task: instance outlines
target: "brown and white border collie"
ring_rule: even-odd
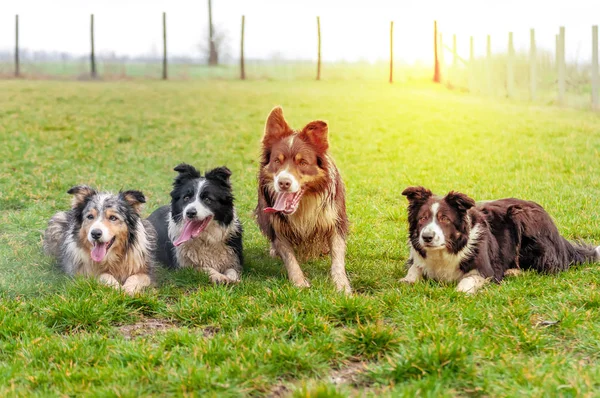
[[[477,203],[467,195],[453,191],[442,197],[436,196],[428,189],[421,187],[408,187],[402,193],[409,200],[408,211],[410,256],[408,263],[410,267],[402,282],[414,283],[425,277],[444,282],[458,282],[457,290],[466,293],[474,293],[489,279],[499,283],[508,271],[514,269],[533,269],[539,272],[553,273],[568,269],[570,265],[600,261],[600,248],[572,243],[563,238],[548,213],[538,203],[512,198]]]
[[[59,212],[52,217],[45,232],[43,245],[46,253],[55,257],[64,271],[70,275],[81,275],[95,277],[100,281],[115,288],[121,288],[129,294],[133,294],[150,285],[153,263],[150,250],[154,240],[154,231],[151,225],[140,218],[140,211],[145,198],[141,191],[131,191],[121,192],[117,195],[97,191],[87,186],[74,186],[67,192],[73,195],[72,208],[65,212]]]
[[[260,163],[258,194],[258,203],[255,213],[261,232],[271,241],[271,255],[277,255],[283,260],[290,280],[298,287],[310,287],[299,265],[296,255],[304,259],[327,253],[331,254],[332,263],[331,274],[337,290],[350,294],[351,288],[345,269],[346,238],[348,227],[345,204],[345,190],[340,174],[328,152],[328,125],[322,121],[309,122],[302,130],[292,130],[284,119],[282,108],[274,107],[267,119],[262,144],[262,155]]]

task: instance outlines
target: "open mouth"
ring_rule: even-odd
[[[91,253],[92,260],[95,262],[102,262],[106,256],[108,251],[114,242],[116,237],[114,237],[108,242],[103,242],[93,241],[93,247]]]
[[[185,224],[182,232],[179,236],[173,243],[174,246],[178,246],[186,242],[191,239],[198,237],[206,228],[212,219],[212,215],[201,220],[191,219],[193,220],[187,219],[185,220],[186,224]]]
[[[287,215],[293,214],[297,209],[301,198],[305,190],[300,190],[294,193],[284,192],[280,192],[276,193],[274,206],[263,209],[264,212],[269,213],[274,213],[281,212]]]

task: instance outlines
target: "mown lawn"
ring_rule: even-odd
[[[123,83],[2,81],[0,93],[0,396],[40,395],[161,396],[171,395],[421,396],[596,396],[600,388],[600,267],[585,265],[556,276],[530,274],[487,287],[473,298],[432,282],[409,287],[399,283],[407,256],[405,200],[399,193],[408,185],[422,184],[439,193],[460,189],[479,200],[513,196],[539,201],[553,216],[566,236],[600,244],[600,115],[587,112],[488,100],[449,92],[424,83],[399,85],[339,82],[129,82]],[[205,276],[192,271],[161,272],[159,286],[133,299],[88,280],[68,280],[41,251],[41,234],[51,214],[69,205],[68,187],[82,182],[107,190],[142,189],[148,197],[145,215],[168,201],[174,166],[183,160],[204,169],[225,164],[232,169],[238,212],[243,222],[246,263],[241,285],[212,287]],[[328,277],[329,260],[321,259],[302,265],[314,286],[302,291],[291,286],[279,261],[269,258],[267,241],[260,235],[251,214],[256,202],[257,157],[264,121],[272,106],[281,104],[290,123],[298,127],[318,117],[329,121],[331,147],[346,184],[348,212],[352,223],[348,245],[347,268],[356,293],[349,298],[336,293]]]

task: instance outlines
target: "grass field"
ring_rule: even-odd
[[[480,200],[514,195],[540,202],[551,213],[566,236],[600,244],[600,117],[592,112],[484,100],[424,84],[389,85],[384,83],[231,81],[127,82],[49,82],[1,81],[0,96],[0,396],[136,396],[141,395],[294,396],[597,396],[600,386],[600,267],[588,264],[555,276],[530,273],[487,287],[475,297],[464,297],[451,287],[429,282],[414,286],[400,285],[407,256],[405,199],[399,193],[408,185],[422,184],[439,193],[458,189]],[[148,197],[145,215],[168,201],[174,166],[183,160],[204,169],[225,164],[232,169],[238,212],[244,225],[245,267],[242,283],[233,287],[211,286],[205,276],[192,271],[160,272],[159,286],[133,299],[89,280],[65,278],[41,251],[41,234],[51,214],[69,205],[68,187],[82,182],[107,190],[142,189]],[[289,122],[298,127],[318,117],[329,121],[331,149],[346,184],[348,212],[351,223],[346,266],[356,294],[346,297],[336,293],[328,277],[329,259],[319,259],[302,265],[313,286],[303,291],[291,286],[279,261],[269,258],[267,241],[260,235],[251,215],[256,202],[257,157],[264,121],[272,106],[281,104]]]

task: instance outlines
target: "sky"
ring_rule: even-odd
[[[600,0],[422,0],[372,0],[366,1],[338,0],[213,0],[213,24],[227,34],[229,51],[237,59],[240,49],[240,24],[242,14],[246,17],[246,58],[316,59],[316,15],[321,17],[323,61],[346,61],[387,59],[389,52],[389,23],[394,20],[394,43],[395,59],[407,62],[430,62],[433,56],[433,20],[437,20],[446,45],[450,45],[452,35],[457,34],[458,51],[461,56],[468,57],[469,35],[474,37],[476,54],[484,55],[486,35],[491,34],[493,52],[506,51],[509,31],[513,31],[516,50],[526,51],[529,46],[529,29],[535,28],[538,48],[553,49],[559,26],[566,27],[566,53],[569,60],[588,61],[591,57],[591,26],[600,23]],[[14,15],[20,14],[20,47],[32,50],[55,51],[83,55],[89,52],[89,14],[95,13],[96,52],[102,54],[130,55],[160,55],[162,47],[162,11],[167,13],[169,55],[200,57],[200,43],[206,40],[208,28],[207,0],[95,0],[0,0],[0,50],[11,51],[14,47]]]

